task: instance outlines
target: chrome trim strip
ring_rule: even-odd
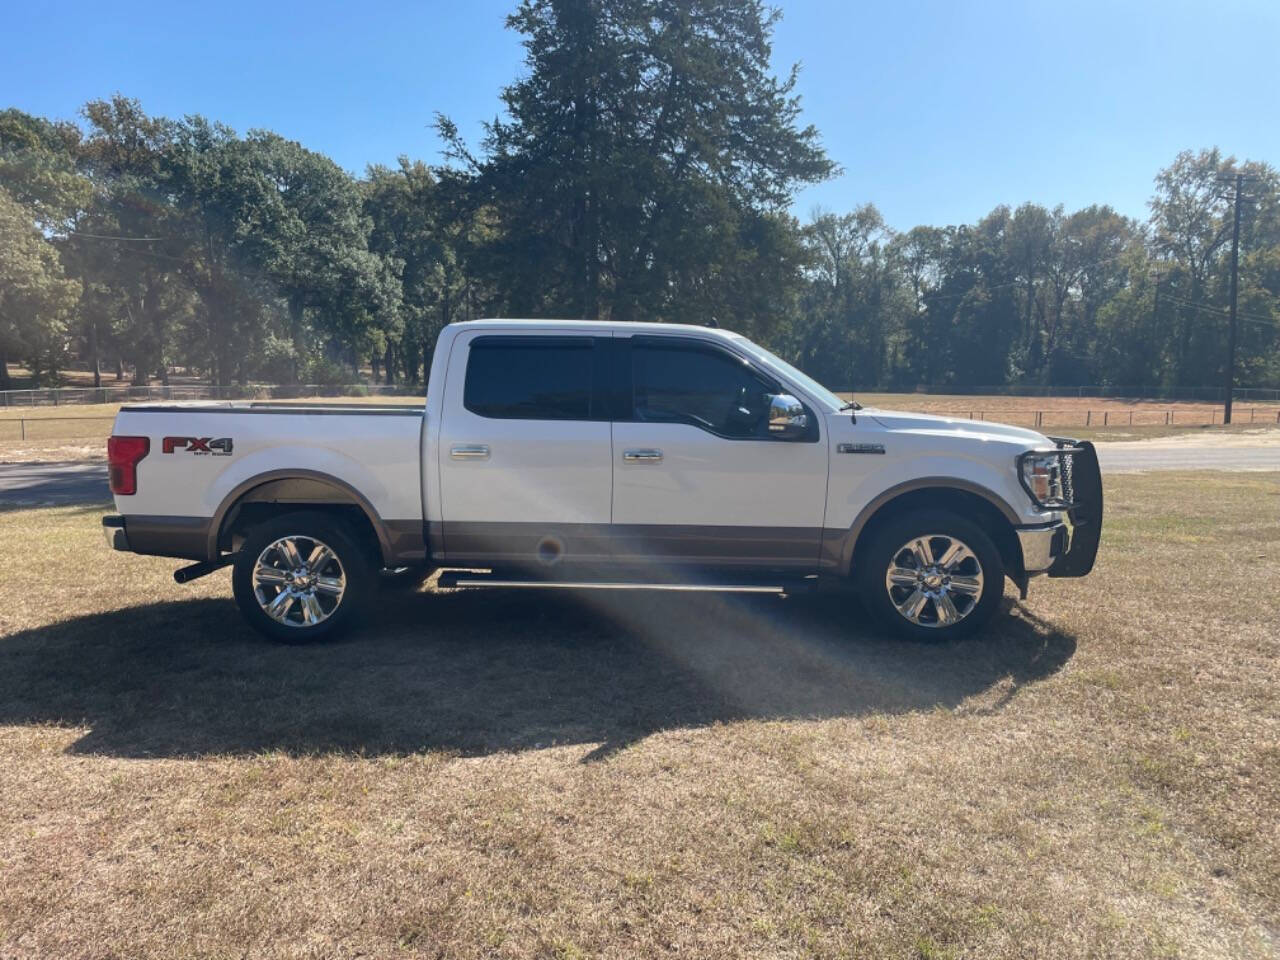
[[[734,585],[619,582],[596,581],[524,580],[503,580],[482,578],[449,577],[443,585],[447,588],[464,588],[487,587],[542,589],[574,589],[578,590],[595,589],[620,590],[655,590],[679,592],[710,592],[764,594],[780,594],[786,592],[782,585]]]

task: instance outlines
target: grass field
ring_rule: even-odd
[[[274,648],[247,631],[232,605],[225,572],[180,588],[168,576],[177,562],[112,554],[100,542],[97,508],[0,512],[0,958],[707,957],[1274,957],[1280,945],[1280,629],[1280,474],[1204,474],[1113,477],[1100,565],[1088,580],[1039,582],[980,638],[943,647],[895,643],[863,628],[858,608],[840,595],[729,600],[668,596],[643,600],[442,592],[385,596],[376,622],[348,640],[314,648]]]
[[[911,394],[859,394],[859,401],[869,406],[969,417],[1033,427],[1039,414],[1039,429],[1085,440],[1133,440],[1222,430],[1220,406],[1190,402],[1128,401],[1110,398],[971,396]],[[64,407],[0,408],[0,463],[18,461],[103,459],[104,445],[119,403]],[[1280,404],[1238,404],[1230,431],[1280,430]],[[422,404],[422,397],[371,397],[367,398],[314,398],[307,402]]]

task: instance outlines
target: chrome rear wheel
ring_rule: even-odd
[[[287,627],[313,627],[329,619],[337,610],[347,589],[347,575],[337,554],[329,545],[313,536],[295,534],[277,538],[263,549],[258,556],[252,572],[253,594],[263,612],[275,622]]]

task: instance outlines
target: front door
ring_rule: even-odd
[[[454,343],[447,369],[439,450],[439,472],[444,522],[441,536],[446,562],[543,570],[568,561],[596,562],[607,555],[612,473],[609,396],[603,382],[607,372],[610,337],[540,331],[537,335],[510,335],[479,332],[462,334]]]
[[[619,553],[654,568],[655,576],[687,564],[762,567],[804,572],[816,569],[824,519],[829,447],[815,412],[808,410],[811,429],[806,437],[785,440],[770,434],[767,421],[769,395],[787,392],[772,376],[717,341],[674,335],[627,337],[619,331],[614,341],[618,349],[618,417],[613,426],[613,531]]]

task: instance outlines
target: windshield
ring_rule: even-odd
[[[735,342],[751,354],[774,368],[801,387],[813,399],[827,406],[827,412],[839,411],[845,404],[839,397],[817,381],[766,349],[739,335],[734,335]]]

